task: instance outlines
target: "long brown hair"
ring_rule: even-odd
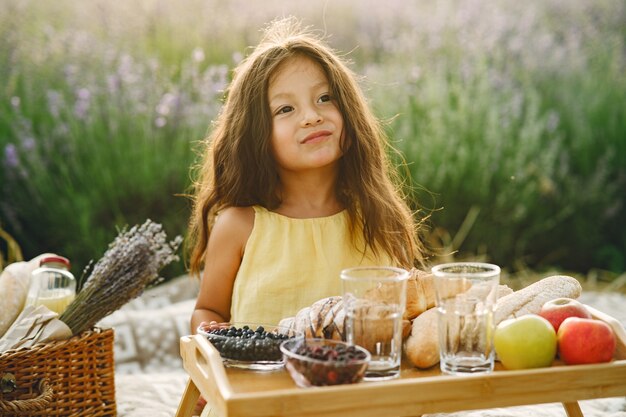
[[[397,172],[391,165],[387,152],[391,149],[380,123],[369,108],[355,76],[337,54],[317,37],[302,29],[296,19],[289,18],[273,22],[269,25],[261,42],[250,55],[239,64],[226,93],[226,100],[209,136],[204,142],[203,161],[199,168],[199,180],[194,183],[194,207],[190,222],[188,243],[191,249],[190,272],[198,274],[202,266],[210,232],[216,213],[225,207],[259,205],[272,210],[280,205],[277,189],[279,179],[270,146],[272,122],[267,93],[270,80],[285,61],[295,56],[305,56],[319,64],[327,77],[332,95],[344,120],[345,141],[342,145],[344,153],[341,159],[336,190],[338,198],[349,214],[351,234],[362,233],[366,244],[376,253],[383,251],[392,256],[399,265],[409,268],[423,263],[423,248],[418,238],[416,222],[402,192]]]

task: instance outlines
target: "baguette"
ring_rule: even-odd
[[[44,253],[28,261],[21,261],[12,263],[6,266],[0,273],[0,337],[2,337],[19,315],[23,309],[28,295],[32,272],[39,267],[40,260],[45,257],[55,255],[51,253]]]
[[[496,324],[506,319],[532,313],[537,314],[545,302],[561,297],[576,298],[580,296],[582,289],[577,280],[568,276],[550,276],[513,293],[508,287],[501,285],[499,288],[494,320]],[[413,320],[411,332],[404,345],[406,355],[415,366],[421,368],[429,368],[439,362],[438,316],[436,308],[431,308]]]
[[[0,274],[0,338],[7,331],[23,309],[27,296],[30,280],[30,271],[28,267],[28,262],[16,262],[8,265]]]
[[[582,291],[581,285],[575,278],[562,275],[556,275],[545,278],[530,285],[511,294],[498,299],[496,307],[495,318],[496,325],[506,319],[513,318],[528,314],[538,314],[544,304],[548,301],[562,297],[577,299]]]

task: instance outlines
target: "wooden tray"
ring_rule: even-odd
[[[494,373],[461,377],[442,375],[437,366],[427,370],[420,370],[404,363],[400,378],[388,381],[305,389],[297,387],[285,370],[270,372],[257,372],[223,367],[219,353],[206,339],[199,335],[181,337],[181,351],[184,367],[191,377],[176,416],[190,416],[200,392],[224,417],[315,416],[417,416],[425,413],[442,412],[556,402],[563,402],[569,417],[582,416],[577,401],[585,399],[626,396],[626,332],[618,321],[607,315],[589,307],[594,317],[610,323],[618,337],[618,348],[613,362],[604,364],[567,366],[557,361],[549,368],[514,371],[503,370],[498,363]]]

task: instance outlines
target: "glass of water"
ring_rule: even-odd
[[[438,313],[438,327],[440,350],[440,368],[444,374],[463,375],[489,372],[493,371],[495,356],[493,341],[495,329],[494,313],[499,282],[500,269],[497,265],[475,262],[459,262],[437,265],[432,268],[434,277],[436,298]]]
[[[343,298],[345,313],[345,331],[347,343],[360,345],[371,353],[371,359],[363,380],[370,381],[391,379],[400,376],[400,367],[402,352],[402,318],[406,303],[406,285],[409,274],[407,270],[391,267],[358,267],[346,269],[341,272],[341,276],[343,288]]]

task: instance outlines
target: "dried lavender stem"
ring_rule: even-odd
[[[102,258],[96,263],[82,288],[74,300],[59,318],[71,328],[73,334],[78,334],[90,328],[100,320],[118,309],[127,302],[140,295],[146,287],[154,284],[160,280],[158,273],[162,268],[171,262],[179,259],[175,253],[182,240],[180,236],[167,243],[166,233],[162,231],[161,225],[148,220],[142,226],[135,226],[128,231],[121,231],[109,247]]]

